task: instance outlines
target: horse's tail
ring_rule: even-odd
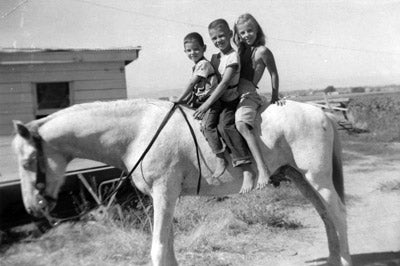
[[[336,120],[333,114],[327,113],[326,113],[329,120],[332,126],[334,133],[333,143],[332,158],[332,173],[333,183],[336,191],[341,199],[343,203],[345,203],[344,182],[343,170],[342,161],[342,147],[339,135],[337,128],[337,125]]]

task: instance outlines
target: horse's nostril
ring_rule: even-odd
[[[27,213],[31,215],[33,214],[33,212],[31,208],[27,208]]]
[[[43,208],[47,206],[47,204],[45,200],[43,199],[38,199],[38,203],[41,208]]]

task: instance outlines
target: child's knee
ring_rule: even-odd
[[[240,121],[236,121],[236,127],[239,132],[243,134],[244,133],[250,132],[252,128],[247,123]]]

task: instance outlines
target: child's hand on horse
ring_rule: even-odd
[[[205,103],[203,103],[194,113],[193,115],[195,119],[201,120],[202,119],[209,108],[209,106]]]

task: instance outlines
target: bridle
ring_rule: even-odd
[[[35,186],[39,193],[36,200],[41,209],[42,213],[49,222],[50,224],[54,226],[63,221],[78,218],[88,213],[88,211],[86,211],[73,217],[63,219],[52,217],[49,212],[48,208],[48,202],[55,202],[57,200],[45,193],[46,187],[46,162],[42,144],[43,140],[37,131],[31,134],[36,150],[36,177]],[[186,114],[180,105],[174,103],[172,107],[166,115],[146,148],[136,163],[128,174],[124,176],[121,176],[115,188],[99,206],[103,205],[103,203],[108,201],[113,195],[115,195],[122,186],[129,178],[133,173],[142,161],[147,153],[150,149],[160,133],[171,117],[176,109],[177,107],[182,114],[188,126],[196,148],[196,153],[199,171],[197,186],[197,195],[200,191],[201,179],[202,175],[198,142],[192,126],[189,121]],[[143,176],[142,177],[146,183],[148,183]]]
[[[41,212],[49,222],[50,224],[54,225],[58,224],[58,220],[50,215],[48,207],[50,202],[55,204],[57,200],[50,196],[45,193],[46,187],[46,164],[45,157],[42,144],[43,140],[37,131],[32,133],[32,138],[36,151],[36,174],[35,187],[39,192],[36,198],[37,204],[41,207]]]
[[[43,141],[39,133],[35,133],[31,135],[36,149],[36,179],[35,186],[38,191],[39,191],[39,194],[44,195],[45,190],[46,186],[46,166],[45,157],[42,144]]]

